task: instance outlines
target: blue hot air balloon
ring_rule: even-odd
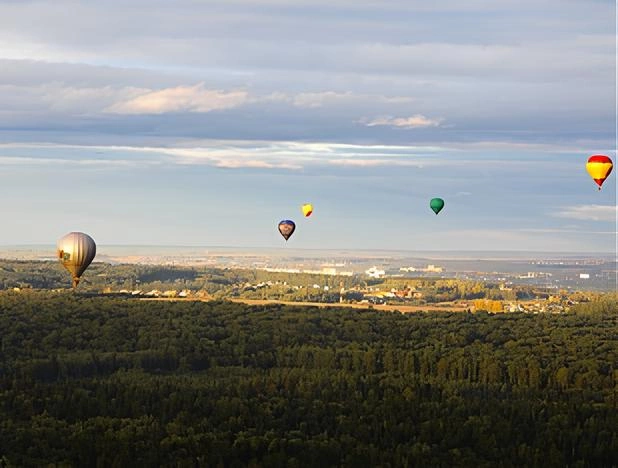
[[[280,233],[284,238],[287,241],[291,236],[294,232],[296,227],[294,222],[290,220],[281,220],[278,225],[278,229]]]

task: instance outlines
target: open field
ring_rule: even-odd
[[[295,305],[301,306],[336,307],[362,309],[369,309],[385,311],[399,311],[403,313],[407,313],[427,311],[442,311],[463,312],[470,307],[461,303],[453,302],[449,302],[418,306],[406,305],[360,304],[332,303],[302,302],[267,300],[230,299],[233,302],[242,303],[250,305],[257,305],[278,304],[294,306]]]
[[[243,299],[226,299],[231,302],[249,305],[268,305],[277,304],[291,306],[313,306],[323,308],[339,308],[370,309],[387,312],[398,311],[404,313],[408,313],[430,311],[439,311],[464,312],[472,307],[466,303],[454,302],[447,302],[421,306],[401,305],[365,304],[305,302],[293,301],[265,300]],[[188,298],[144,298],[141,300],[154,301],[193,301],[210,302],[210,299]]]

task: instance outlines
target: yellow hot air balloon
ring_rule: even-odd
[[[308,203],[302,205],[302,212],[305,217],[310,217],[313,211],[313,207],[312,204]]]
[[[601,191],[601,187],[605,180],[610,174],[612,170],[613,166],[612,160],[608,156],[602,155],[593,155],[589,157],[586,165],[586,169],[589,174],[599,187]]]
[[[74,290],[77,286],[81,276],[93,260],[96,254],[96,245],[93,239],[87,234],[80,232],[70,232],[58,240],[57,245],[57,255],[61,263],[72,275],[72,283]]]

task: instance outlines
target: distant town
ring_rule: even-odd
[[[616,292],[616,261],[612,255],[534,254],[500,252],[487,254],[442,252],[432,253],[388,252],[345,252],[321,251],[171,247],[103,247],[85,275],[79,291],[147,299],[174,300],[213,300],[224,299],[255,303],[270,301],[369,307],[408,312],[428,310],[551,313],[561,313],[578,303],[591,301],[599,294]],[[17,291],[33,289],[63,290],[70,282],[53,255],[53,249],[45,247],[19,247],[0,251],[5,260],[0,261],[0,287]]]
[[[294,273],[341,276],[364,275],[370,278],[449,278],[480,281],[502,282],[506,285],[527,285],[540,286],[553,289],[615,291],[617,287],[617,265],[615,253],[596,254],[519,252],[435,252],[319,250],[213,247],[133,246],[101,246],[94,261],[115,264],[155,265],[253,269],[271,272]],[[16,260],[55,260],[55,246],[9,246],[0,249],[0,258]]]

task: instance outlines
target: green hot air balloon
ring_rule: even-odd
[[[434,211],[436,215],[443,209],[444,205],[445,204],[443,199],[439,198],[433,198],[430,202],[430,208]]]

